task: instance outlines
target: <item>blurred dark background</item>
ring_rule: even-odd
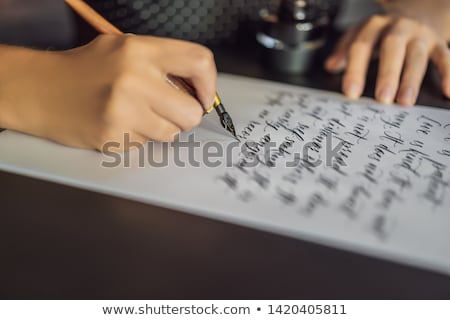
[[[60,0],[0,0],[0,43],[6,44],[30,46],[44,49],[51,48],[65,48],[73,46],[76,33],[69,13],[64,2]]]
[[[186,39],[210,45],[226,44],[233,45],[252,44],[254,40],[254,30],[257,26],[261,10],[275,11],[280,0],[87,0],[92,6],[123,31],[141,34],[148,34]],[[66,6],[63,0],[0,0],[0,43],[28,46],[45,49],[65,49],[85,42],[95,36],[95,32],[78,19]],[[335,24],[338,29],[342,29],[351,24],[376,11],[377,7],[373,1],[367,0],[317,0],[316,2],[323,6],[331,5],[339,7],[339,14]]]

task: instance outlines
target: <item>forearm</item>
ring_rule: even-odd
[[[48,64],[42,58],[51,54],[44,51],[35,50],[19,47],[0,45],[0,128],[11,129],[21,131],[26,131],[24,127],[24,120],[34,118],[33,111],[37,102],[36,84],[45,80]]]
[[[378,0],[377,2],[389,13],[397,14],[421,21],[431,26],[445,38],[450,43],[450,1],[446,0]]]
[[[34,57],[37,53],[37,51],[18,47],[0,45],[0,118],[0,128],[15,128],[14,124],[20,116],[17,111],[17,101],[20,94],[25,94],[23,86],[24,86],[23,79],[26,79],[27,73]]]

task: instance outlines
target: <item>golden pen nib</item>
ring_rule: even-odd
[[[208,115],[210,113],[216,108],[220,105],[222,104],[221,100],[218,94],[217,95],[216,93],[215,98],[213,105],[210,108],[205,111]]]

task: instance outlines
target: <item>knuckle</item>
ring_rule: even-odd
[[[403,43],[405,40],[405,38],[401,33],[397,32],[391,32],[385,36],[383,40],[383,44],[396,44]]]
[[[417,34],[424,37],[432,37],[434,36],[433,32],[428,25],[422,22],[417,22]]]
[[[378,14],[374,14],[376,15],[372,15],[368,20],[368,25],[378,25],[384,22],[386,18],[385,16]]]
[[[392,22],[392,27],[395,28],[401,27],[407,25],[409,21],[410,20],[404,17],[398,16],[394,18]]]
[[[427,54],[429,50],[429,42],[424,39],[420,38],[416,38],[412,40],[410,45],[413,50],[414,48],[415,53],[420,55],[422,56]]]
[[[213,68],[215,64],[214,61],[214,55],[211,50],[205,47],[199,45],[195,45],[191,50],[191,54],[194,62],[195,60],[196,62],[198,67],[209,70]]]
[[[352,43],[350,47],[349,52],[351,56],[357,56],[363,52],[366,52],[370,50],[371,48],[368,42],[360,40],[358,40],[353,43]]]
[[[120,58],[126,60],[131,59],[135,57],[137,52],[140,52],[141,46],[142,46],[140,42],[135,36],[122,36],[120,40],[118,51],[119,51]]]

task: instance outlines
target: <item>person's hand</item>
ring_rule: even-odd
[[[345,70],[342,86],[343,92],[349,97],[355,99],[360,97],[364,89],[368,66],[375,50],[379,48],[379,63],[375,94],[376,99],[383,103],[389,104],[395,101],[403,105],[411,105],[415,104],[429,60],[436,65],[440,73],[442,81],[442,90],[445,95],[450,98],[450,53],[444,36],[434,28],[415,19],[391,15],[377,15],[371,17],[363,24],[347,32],[339,42],[334,52],[325,62],[325,67],[329,72],[336,73]]]
[[[172,141],[180,131],[188,131],[200,123],[205,108],[209,108],[213,104],[216,88],[216,68],[211,51],[199,45],[182,41],[142,36],[120,36],[102,35],[88,45],[76,49],[60,52],[45,52],[7,47],[0,47],[0,54],[3,58],[0,73],[9,75],[0,91],[0,126],[53,140],[69,146],[101,150],[105,143],[111,141],[121,143],[118,149],[123,150],[124,133],[128,133],[132,141],[143,143],[149,140],[164,141]],[[168,74],[185,78],[196,89],[198,100],[170,85],[167,81]]]

